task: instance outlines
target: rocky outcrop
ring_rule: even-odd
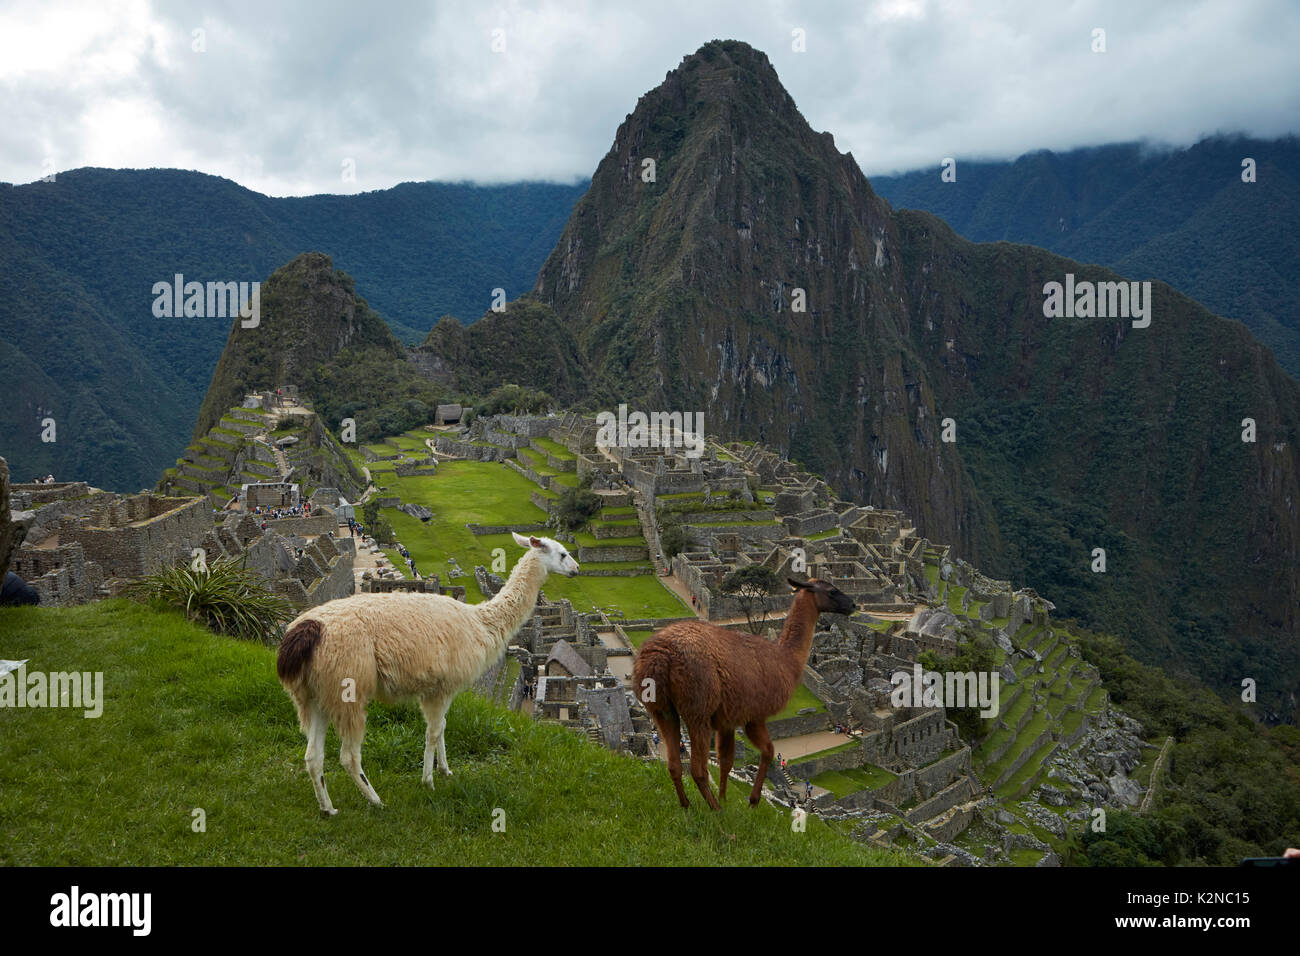
[[[5,458],[0,457],[0,578],[2,578],[9,565],[12,554],[21,545],[33,515],[28,511],[10,512],[10,482],[8,465]]]

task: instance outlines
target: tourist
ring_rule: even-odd
[[[40,605],[40,599],[39,592],[13,571],[6,571],[3,577],[3,581],[0,585],[0,606]]]
[[[813,800],[812,799],[812,785],[810,779],[805,781],[806,792],[806,796],[809,801]]]

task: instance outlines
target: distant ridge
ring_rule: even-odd
[[[187,281],[260,281],[302,252],[322,251],[359,280],[398,338],[417,343],[444,313],[470,322],[489,307],[495,287],[513,296],[528,290],[585,185],[530,183],[483,187],[467,184],[407,183],[367,194],[269,198],[218,177],[183,170],[112,170],[88,168],[58,173],[54,181],[0,187],[0,375],[14,399],[0,420],[0,445],[19,474],[73,474],[108,489],[133,491],[151,485],[188,437],[229,328],[225,319],[160,319],[152,314],[152,285],[182,272]],[[50,416],[58,423],[58,441],[42,443],[40,421]]]
[[[955,182],[941,182],[939,168],[871,178],[874,189],[894,205],[933,212],[966,238],[981,242],[1004,240],[1033,244],[1080,261],[1099,263],[1127,276],[1162,279],[1223,316],[1242,321],[1292,377],[1300,379],[1300,215],[1300,137],[1262,140],[1236,136],[1215,136],[1180,150],[1153,150],[1137,142],[1061,151],[1036,150],[1009,162],[957,162]],[[1255,161],[1254,182],[1242,182],[1243,162],[1247,157]]]

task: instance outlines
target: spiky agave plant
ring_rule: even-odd
[[[209,564],[180,563],[153,573],[132,584],[129,590],[133,597],[182,609],[189,619],[205,626],[218,633],[275,645],[281,637],[283,625],[296,615],[297,610],[287,598],[268,589],[263,579],[241,559],[221,558]]]

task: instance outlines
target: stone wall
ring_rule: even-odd
[[[493,462],[503,461],[513,454],[513,450],[494,446],[477,444],[467,440],[461,440],[444,435],[438,435],[434,440],[436,450],[442,454],[476,461]]]
[[[581,546],[578,551],[578,559],[579,563],[590,561],[597,562],[648,561],[648,549],[644,546],[607,546],[597,547]]]
[[[318,514],[315,508],[311,517],[296,517],[273,519],[267,521],[268,530],[284,535],[327,535],[338,527],[338,521],[333,511],[321,507]]]
[[[888,750],[887,756],[915,765],[919,762],[936,756],[948,748],[954,737],[954,732],[946,720],[946,713],[941,707],[929,712],[924,712],[910,719],[895,724]]]
[[[859,740],[858,746],[821,757],[810,759],[800,758],[798,762],[788,763],[786,775],[796,780],[810,779],[821,773],[833,770],[841,770],[859,767],[868,762],[867,747]]]
[[[60,543],[79,542],[84,549],[86,559],[101,565],[106,577],[140,577],[189,553],[212,528],[210,507],[204,498],[181,499],[138,495],[97,510],[88,516],[61,520],[59,528]],[[132,519],[132,515],[141,514],[142,505],[147,505],[151,511],[162,511],[148,518]],[[134,501],[143,498],[151,499],[147,502]],[[133,521],[123,526],[124,519]]]
[[[418,460],[401,462],[395,466],[395,477],[428,476],[436,475],[437,463],[432,459],[416,459]]]
[[[948,785],[933,796],[906,812],[905,817],[909,822],[917,823],[937,817],[958,804],[966,801],[977,795],[974,787],[968,777],[963,777]]]
[[[543,533],[548,530],[546,524],[522,524],[495,526],[482,525],[475,523],[467,523],[466,528],[473,534],[477,536],[486,535],[500,535],[512,532],[527,533]]]
[[[85,603],[96,598],[103,581],[103,572],[98,564],[86,561],[82,546],[77,543],[66,543],[52,549],[21,547],[15,552],[10,569],[38,591],[42,606],[65,606]]]
[[[770,736],[774,739],[796,736],[830,729],[830,716],[827,712],[823,711],[815,714],[791,717],[780,720],[769,721],[767,725]]]

